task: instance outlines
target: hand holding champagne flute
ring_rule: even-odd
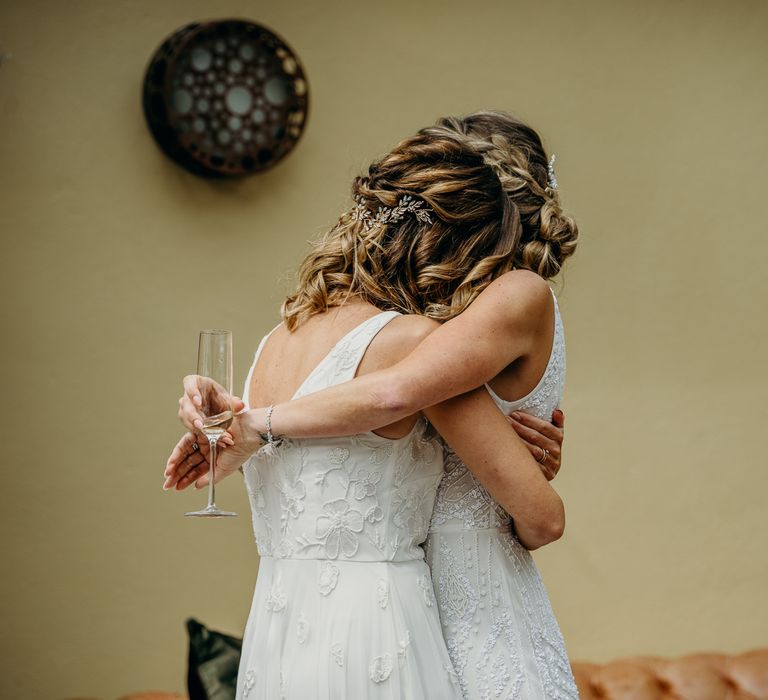
[[[232,392],[232,332],[225,330],[205,330],[200,332],[199,342],[197,374],[209,380],[201,382],[201,404],[197,409],[203,417],[203,424],[201,431],[208,441],[210,448],[209,460],[210,466],[210,478],[208,484],[208,504],[203,510],[184,513],[186,516],[207,517],[230,517],[238,514],[219,509],[215,502],[215,473],[218,441],[230,426],[233,419]]]

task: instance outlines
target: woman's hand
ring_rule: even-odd
[[[564,436],[564,413],[557,408],[553,413],[551,423],[523,412],[515,412],[507,417],[508,421],[523,440],[535,459],[540,463],[541,469],[548,481],[554,479],[561,467],[562,447]]]
[[[173,489],[182,490],[194,483],[197,489],[207,486],[209,481],[209,464],[210,448],[206,438],[190,431],[185,434],[174,448],[168,460],[164,474],[166,480],[163,486],[165,490]],[[218,438],[215,483],[219,482],[239,469],[246,460],[263,444],[259,437],[256,442],[250,437],[255,431],[247,425],[250,417],[247,412],[240,416],[236,416],[228,432]]]
[[[186,375],[183,380],[184,392],[179,401],[178,417],[186,429],[192,432],[201,431],[204,417],[199,410],[203,403],[202,397],[204,392],[217,385],[212,379],[198,375]],[[232,396],[232,409],[236,414],[245,407],[245,403],[237,396]]]
[[[165,481],[163,485],[163,490],[183,490],[209,471],[209,462],[210,448],[206,440],[199,438],[194,432],[187,432],[173,449],[166,466],[164,473]]]

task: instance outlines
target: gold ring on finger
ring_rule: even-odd
[[[540,458],[536,461],[542,464],[546,461],[546,460],[549,455],[550,454],[548,450],[544,448],[539,448],[543,451],[542,452],[541,458]]]

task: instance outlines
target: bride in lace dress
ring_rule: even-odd
[[[459,686],[443,639],[428,567],[420,544],[425,540],[437,488],[443,473],[443,455],[423,420],[414,416],[382,430],[335,438],[292,440],[261,448],[242,465],[253,513],[253,525],[261,561],[243,645],[236,698],[358,699],[373,698],[461,698]],[[287,387],[296,385],[296,375],[306,375],[293,396],[301,397],[397,360],[412,344],[422,319],[390,311],[381,313],[371,304],[347,303],[335,310],[315,315],[291,333],[282,324],[261,342],[245,384],[244,395],[258,399],[290,397]],[[337,340],[326,354],[329,338]]]
[[[576,226],[560,209],[554,178],[536,132],[508,115],[485,112],[462,119],[445,119],[419,133],[427,140],[447,139],[473,152],[487,173],[493,174],[501,210],[491,246],[468,249],[468,227],[462,229],[457,217],[476,215],[477,182],[465,177],[460,189],[441,188],[434,176],[439,164],[455,162],[444,151],[430,161],[423,143],[415,144],[432,179],[428,188],[399,170],[408,147],[401,146],[371,168],[370,177],[356,180],[357,206],[340,222],[352,228],[353,240],[338,240],[337,260],[363,251],[349,287],[354,294],[393,275],[421,281],[425,293],[374,305],[424,314],[445,322],[396,365],[274,407],[273,431],[294,438],[319,438],[374,429],[441,402],[439,412],[429,418],[447,438],[439,423],[473,405],[483,419],[467,426],[474,439],[482,433],[485,448],[458,439],[445,445],[445,474],[439,486],[426,545],[444,636],[461,695],[466,698],[577,698],[564,644],[545,590],[528,551],[560,537],[563,525],[562,505],[528,453],[507,452],[509,467],[500,466],[498,449],[509,435],[485,410],[489,403],[495,416],[521,411],[547,419],[561,398],[565,367],[563,331],[557,302],[545,280],[555,275],[576,244]],[[235,444],[227,458],[232,469],[256,447],[265,422],[263,409],[247,410],[235,427]],[[409,241],[411,250],[395,266],[381,267],[382,247],[366,231],[371,218],[386,234],[387,250]],[[317,300],[299,293],[285,303],[284,318],[301,319]],[[451,266],[466,265],[466,276],[456,288],[446,289],[441,276],[452,251]],[[425,221],[395,197],[404,191],[418,195],[414,201],[427,204],[433,220]],[[423,255],[424,229],[432,241],[453,241],[442,260]],[[194,424],[194,384],[187,384],[186,402],[181,411],[189,427]],[[176,474],[183,487],[206,471],[202,462],[186,475]],[[329,273],[339,273],[327,248],[322,257]],[[546,461],[548,453],[531,445],[530,450]],[[443,697],[418,692],[410,697]],[[481,389],[457,398],[449,398],[486,385]],[[398,206],[409,215],[398,218]],[[185,450],[182,440],[176,462]]]

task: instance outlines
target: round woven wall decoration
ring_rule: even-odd
[[[263,26],[242,19],[188,24],[169,36],[155,52],[146,71],[143,90],[144,113],[152,134],[165,153],[181,166],[196,174],[209,177],[237,177],[263,170],[275,164],[294,148],[302,133],[308,115],[309,97],[307,80],[298,58],[282,39]]]

